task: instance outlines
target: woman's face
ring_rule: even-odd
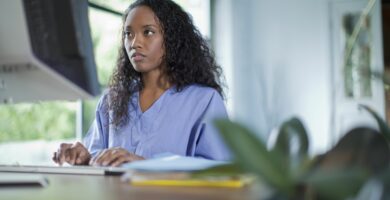
[[[157,70],[161,70],[162,66],[162,58],[164,54],[163,40],[163,36],[162,29],[154,13],[149,7],[145,6],[140,6],[131,10],[128,15],[124,24],[124,43],[126,50],[128,56],[135,70],[141,73],[146,73]]]

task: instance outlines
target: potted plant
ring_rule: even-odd
[[[354,128],[342,137],[335,147],[324,154],[312,157],[308,155],[308,141],[306,131],[298,118],[294,118],[282,124],[280,129],[276,136],[276,140],[271,148],[267,149],[266,144],[258,138],[249,130],[237,123],[226,120],[217,120],[215,123],[226,143],[231,149],[235,159],[232,164],[211,168],[200,173],[204,175],[236,175],[242,173],[250,173],[255,175],[274,191],[269,198],[274,199],[339,199],[356,198],[360,195],[367,195],[367,192],[359,194],[365,187],[377,187],[377,185],[369,184],[373,180],[379,181],[382,186],[389,180],[390,147],[383,131],[379,132],[371,128],[363,127]]]

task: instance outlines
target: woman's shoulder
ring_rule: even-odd
[[[206,112],[211,116],[227,116],[226,111],[225,103],[222,97],[218,91],[214,88],[201,85],[197,84],[193,84],[188,86],[182,90],[179,99],[175,99],[176,106],[180,104],[179,101],[183,105],[189,108],[192,108],[193,113],[197,113],[202,115]]]
[[[192,84],[185,87],[184,87],[182,92],[185,93],[199,94],[206,95],[208,94],[211,95],[219,94],[217,90],[211,87],[198,84]]]
[[[185,87],[179,92],[180,96],[182,96],[188,99],[199,100],[206,100],[208,101],[214,98],[222,99],[222,98],[219,92],[215,89],[211,87],[198,84],[192,84]]]
[[[108,107],[109,89],[104,89],[98,101],[96,108],[97,110],[101,110],[109,108]]]

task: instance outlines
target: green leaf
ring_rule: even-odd
[[[359,107],[360,108],[362,108],[369,112],[375,119],[377,122],[380,129],[380,131],[384,136],[389,143],[390,141],[390,129],[385,121],[371,108],[365,105],[360,104]]]
[[[380,176],[378,176],[382,179],[380,180],[383,181],[385,188],[384,187],[384,192],[383,196],[385,197],[384,200],[385,198],[386,200],[386,196],[388,200],[390,197],[390,168],[389,168]]]
[[[275,144],[273,149],[282,152],[286,156],[292,158],[296,158],[301,159],[308,155],[309,141],[307,133],[303,125],[299,119],[295,117],[283,123],[277,136]]]
[[[384,187],[384,183],[379,178],[375,177],[374,177],[370,179],[361,187],[361,188],[358,194],[354,199],[357,200],[363,200],[372,199],[374,198],[372,197],[377,197],[373,199],[387,199],[389,198],[384,196],[386,191],[386,190]]]
[[[272,151],[278,152],[284,156],[282,162],[284,162],[284,165],[289,166],[289,169],[294,179],[295,180],[299,179],[300,176],[304,174],[310,165],[310,161],[308,155],[309,141],[307,133],[302,123],[298,118],[295,117],[287,121],[282,124],[278,132],[273,132],[274,134],[270,136],[269,145]]]
[[[303,181],[309,188],[313,190],[319,195],[320,199],[328,199],[343,200],[356,195],[368,177],[366,172],[360,169],[338,169],[334,170],[317,170],[313,172]]]
[[[257,138],[254,134],[244,127],[237,123],[224,119],[214,121],[216,126],[219,130],[222,137],[232,152],[238,164],[246,171],[259,175],[267,183],[274,187],[278,190],[289,196],[293,193],[293,184],[289,172],[281,162],[282,155],[275,152],[269,152],[266,148],[265,144]]]

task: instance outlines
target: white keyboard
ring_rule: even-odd
[[[25,165],[0,165],[0,172],[14,172],[37,173],[42,173],[65,174],[79,174],[84,175],[82,174],[89,175],[120,175],[127,171],[126,170],[125,168],[115,167],[106,167],[84,166],[45,166]]]

